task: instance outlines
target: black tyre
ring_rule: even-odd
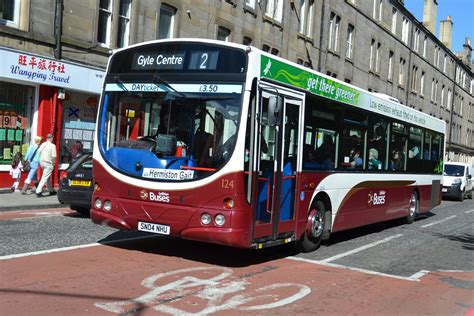
[[[465,193],[466,192],[462,191],[461,190],[459,198],[457,199],[462,202],[464,199]]]
[[[410,199],[409,206],[409,212],[407,216],[405,221],[409,224],[413,223],[418,213],[419,209],[419,200],[417,192],[413,191]]]
[[[326,212],[324,203],[321,201],[317,201],[312,207],[308,215],[308,220],[305,231],[302,237],[298,241],[297,245],[299,250],[303,252],[310,252],[314,251],[319,248],[322,239],[326,228],[325,212]]]
[[[82,207],[71,205],[70,208],[75,211],[81,214],[81,215],[88,216],[89,216],[90,212],[90,209],[85,207]]]

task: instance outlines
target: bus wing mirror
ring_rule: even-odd
[[[278,96],[272,96],[269,98],[268,111],[268,125],[271,126],[275,126],[279,124],[280,114],[281,116],[282,104],[283,102],[282,97]]]

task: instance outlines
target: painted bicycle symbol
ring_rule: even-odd
[[[295,302],[311,293],[311,289],[303,285],[292,283],[277,283],[257,288],[243,278],[230,278],[233,273],[232,269],[220,267],[197,267],[193,268],[183,269],[157,274],[146,278],[140,284],[151,291],[134,299],[104,303],[96,303],[95,306],[107,311],[119,314],[137,312],[151,307],[158,312],[175,315],[206,315],[226,310],[254,311],[280,307]]]

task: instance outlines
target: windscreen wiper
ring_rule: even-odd
[[[158,75],[154,74],[153,77],[153,82],[158,85],[158,84],[162,84],[163,85],[173,92],[184,98],[187,96],[184,93],[180,92],[175,89],[167,82],[159,77]]]
[[[132,92],[127,89],[123,81],[117,76],[116,77],[115,75],[114,80],[119,87],[129,95],[137,97],[142,97],[142,95],[135,92]]]

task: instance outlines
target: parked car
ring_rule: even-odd
[[[70,208],[80,213],[85,215],[89,214],[94,184],[93,181],[92,165],[93,167],[92,157],[92,153],[85,153],[69,166],[60,180],[60,187],[58,191],[58,198],[59,202],[70,206]]]
[[[472,200],[473,192],[473,187],[471,170],[471,166],[466,163],[446,162],[444,165],[443,181],[442,194],[443,198],[447,197],[450,198],[455,198],[463,202],[465,195]]]

